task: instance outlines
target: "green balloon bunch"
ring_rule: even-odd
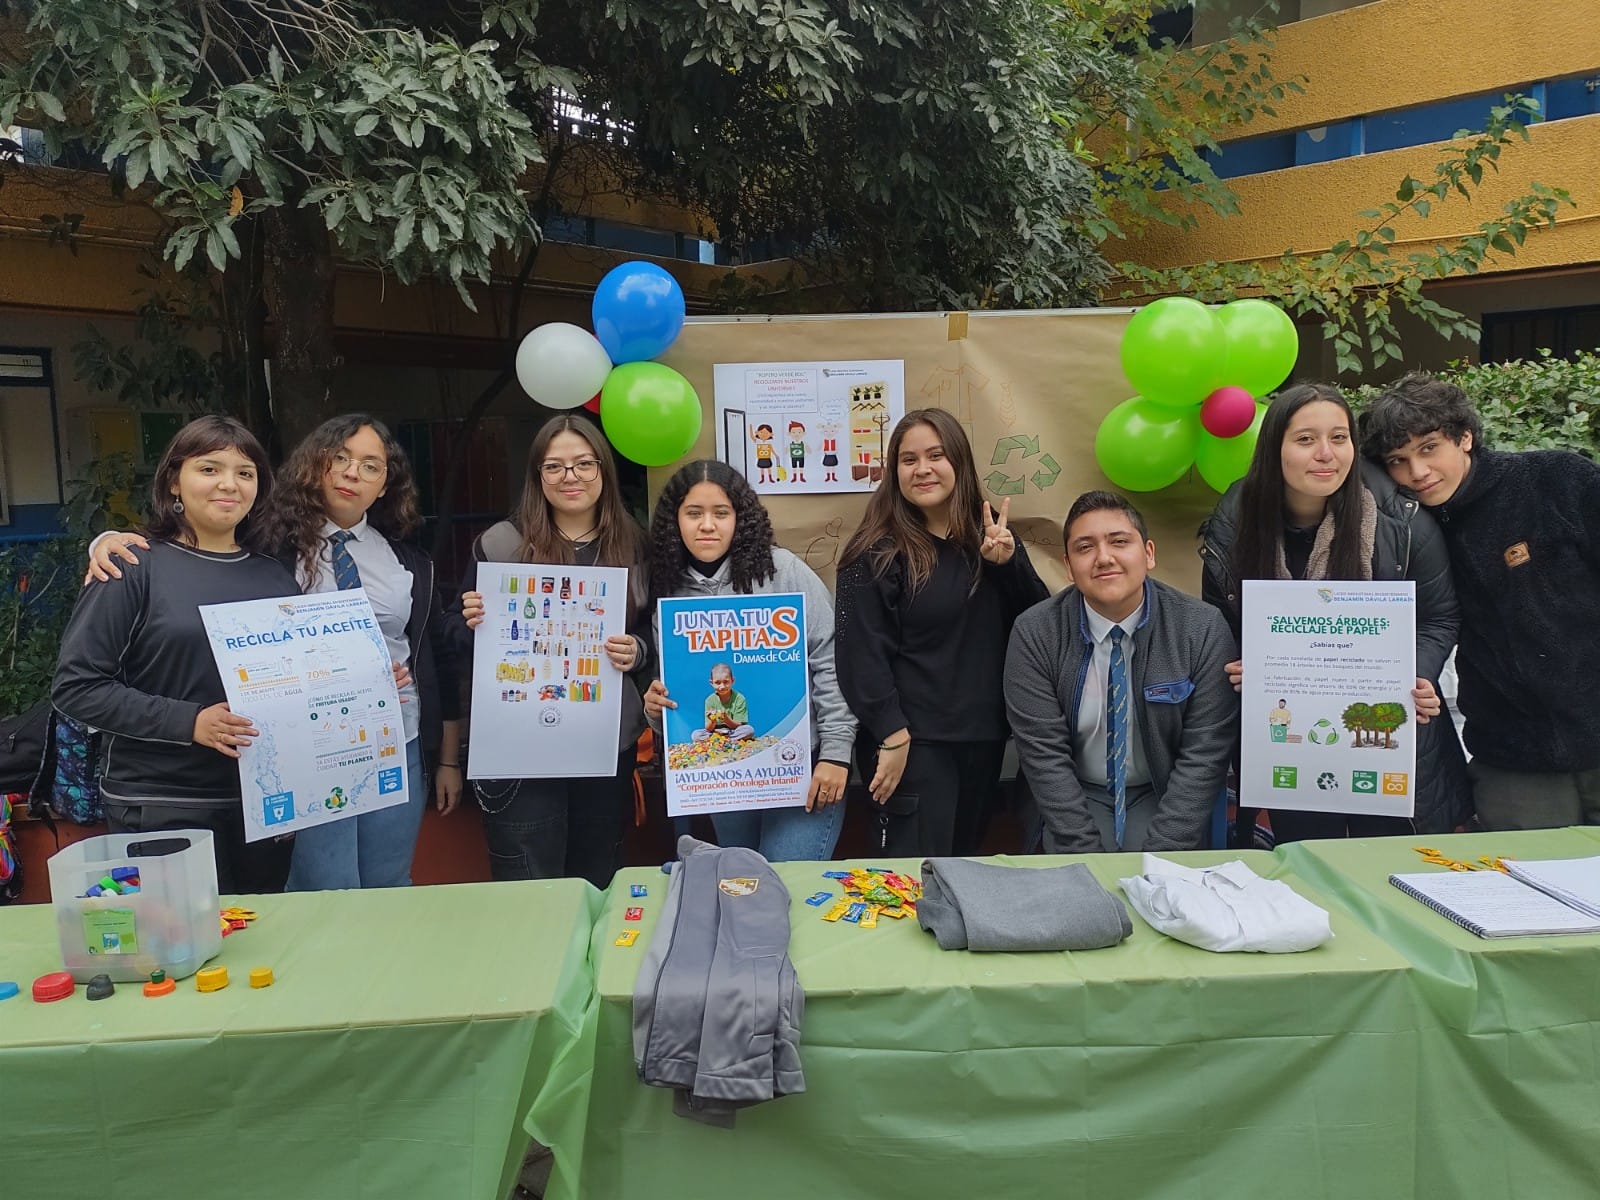
[[[1095,438],[1095,457],[1106,477],[1127,491],[1153,491],[1176,483],[1193,465],[1214,489],[1223,491],[1247,470],[1266,405],[1258,401],[1254,419],[1247,429],[1230,437],[1218,437],[1201,426],[1201,404],[1223,386],[1241,388],[1259,399],[1286,380],[1298,355],[1298,335],[1285,312],[1265,300],[1245,299],[1214,309],[1188,297],[1167,297],[1136,312],[1124,332],[1119,353],[1124,372],[1139,394],[1117,405],[1101,422]]]

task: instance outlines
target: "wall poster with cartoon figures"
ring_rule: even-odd
[[[468,776],[495,779],[607,776],[615,772],[624,679],[603,651],[606,638],[626,633],[627,569],[562,565],[481,563],[477,570],[478,587],[484,598],[485,618],[474,634]]]
[[[261,733],[241,753],[239,768],[246,840],[255,841],[404,803],[408,797],[402,713],[385,640],[364,589],[356,588],[336,592],[200,606],[199,611],[231,710],[249,717]]]
[[[662,600],[659,605],[662,679],[677,707],[664,710],[665,774],[669,816],[804,805],[810,781],[811,729],[803,595],[796,593]]]
[[[883,476],[883,459],[890,431],[906,409],[903,360],[864,360],[860,361],[716,364],[713,371],[717,457],[740,470],[761,495],[871,492]]]
[[[1241,803],[1254,807],[1400,816],[1413,816],[1416,761],[1415,712],[1415,583],[1316,581],[1245,581],[1243,585]]]

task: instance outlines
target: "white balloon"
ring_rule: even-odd
[[[516,352],[515,369],[520,385],[533,400],[547,408],[564,410],[581,407],[600,391],[613,365],[602,345],[590,332],[569,323],[554,322],[535,328],[524,337]]]

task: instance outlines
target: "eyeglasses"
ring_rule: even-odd
[[[569,471],[579,482],[591,482],[598,478],[600,467],[598,459],[589,458],[580,460],[571,464],[566,464],[553,460],[544,461],[540,467],[541,476],[546,482],[557,483],[563,481]]]
[[[331,468],[335,473],[344,474],[354,462],[362,479],[374,482],[381,480],[386,476],[388,468],[386,462],[376,459],[355,460],[344,451],[334,452],[331,461]]]

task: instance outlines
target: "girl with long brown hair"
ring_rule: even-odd
[[[506,880],[579,876],[604,889],[618,865],[627,814],[631,812],[635,745],[645,725],[639,688],[649,673],[647,585],[643,532],[624,507],[614,456],[599,430],[583,417],[565,413],[550,419],[538,430],[530,448],[524,490],[515,514],[485,531],[473,544],[474,561],[463,582],[462,612],[469,629],[482,622],[484,600],[476,588],[477,562],[520,562],[628,568],[628,634],[608,639],[604,649],[612,664],[632,677],[633,685],[622,688],[622,715],[615,774],[597,778],[476,780],[494,878]]]
[[[1016,615],[1049,595],[1008,525],[1009,499],[996,514],[982,495],[968,438],[955,418],[939,408],[907,412],[890,435],[883,480],[869,501],[864,520],[843,551],[837,585],[837,657],[840,688],[860,723],[857,765],[880,809],[881,851],[896,855],[974,855],[980,848],[989,802],[997,787],[1008,729],[1003,690],[1003,669],[1010,630]]]

